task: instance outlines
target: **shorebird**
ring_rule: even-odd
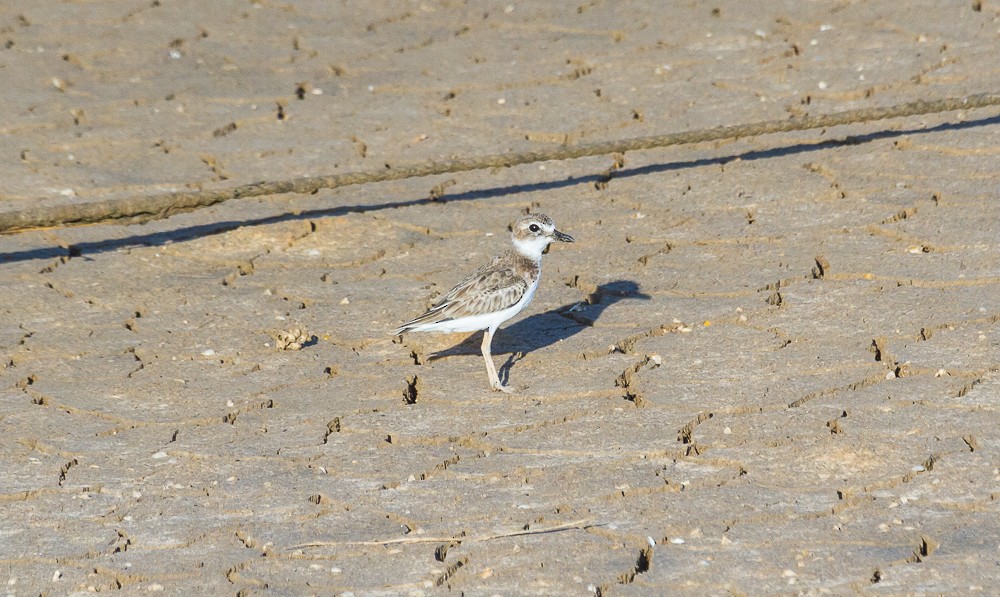
[[[538,287],[541,271],[541,258],[552,241],[574,242],[573,237],[557,230],[551,217],[543,214],[531,214],[522,217],[513,225],[511,237],[512,247],[466,277],[453,288],[435,305],[425,313],[393,331],[393,335],[409,332],[466,332],[484,330],[481,350],[485,361],[491,387],[495,391],[511,392],[510,388],[501,383],[491,354],[491,344],[494,333],[501,324],[517,315],[530,303]]]

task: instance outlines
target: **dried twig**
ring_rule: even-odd
[[[544,534],[576,529],[583,530],[597,525],[590,524],[590,519],[582,519],[549,527],[534,528],[495,534],[485,534],[474,536],[450,536],[446,537],[410,536],[380,540],[332,542],[314,542],[291,546],[286,549],[290,550],[320,547],[359,546],[371,546],[401,544],[440,543],[454,542],[459,543],[479,542],[519,536]]]

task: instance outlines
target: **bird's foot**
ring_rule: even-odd
[[[491,385],[493,391],[507,393],[513,393],[514,389],[510,386],[506,386],[498,382]]]

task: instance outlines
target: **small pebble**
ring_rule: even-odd
[[[164,451],[158,451],[152,455],[153,460],[154,459],[160,459],[165,458],[169,455]]]
[[[203,351],[201,353],[202,356],[212,356],[216,354],[215,350],[210,348]]]

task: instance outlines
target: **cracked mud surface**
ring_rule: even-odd
[[[151,224],[41,231],[0,238],[0,579],[7,594],[22,595],[107,591],[227,594],[822,594],[990,593],[1000,579],[1000,202],[1000,127],[993,114],[973,112],[326,191],[310,196],[236,201]],[[3,209],[160,191],[373,168],[452,155],[474,155],[730,124],[993,90],[1000,67],[1000,9],[989,2],[766,4],[751,12],[734,0],[654,9],[645,3],[514,4],[386,3],[357,12],[320,2],[223,4],[185,2],[43,3],[14,1],[0,7]],[[517,394],[490,393],[476,335],[387,335],[507,244],[506,226],[525,210],[545,211],[578,242],[549,252],[534,304],[497,334],[492,352]]]

